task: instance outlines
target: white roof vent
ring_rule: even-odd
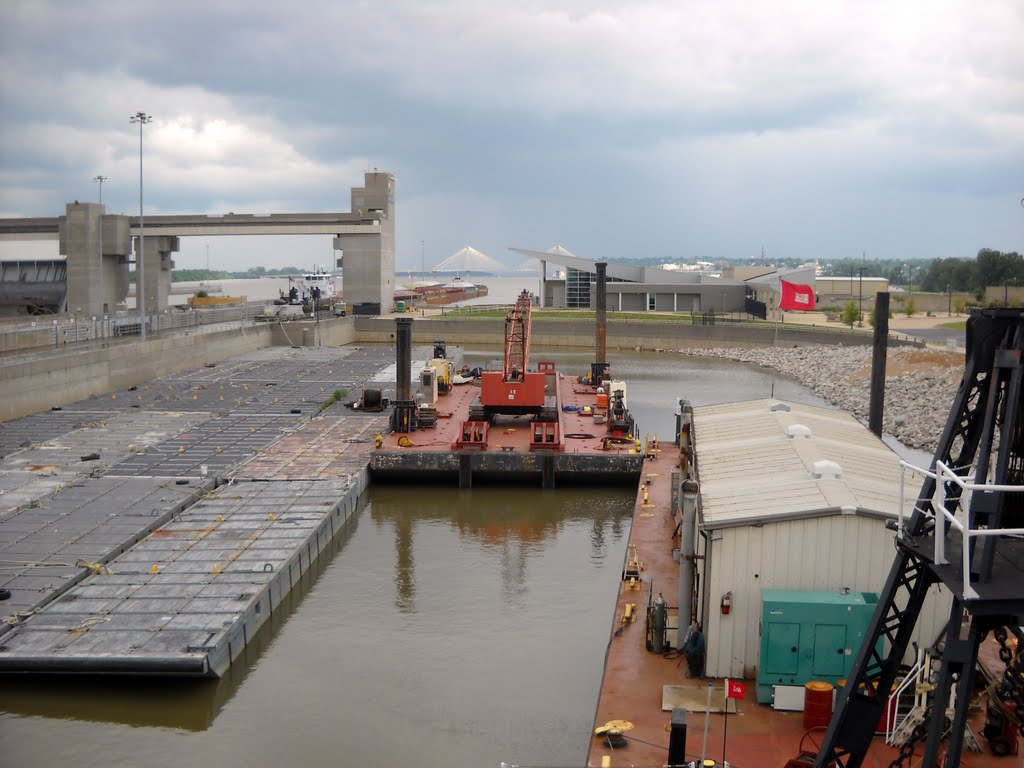
[[[838,463],[830,460],[820,460],[813,463],[811,476],[813,479],[837,480],[842,479],[842,468]]]
[[[809,439],[811,436],[811,429],[805,425],[799,424],[793,424],[786,427],[786,433],[787,437],[793,439]]]
[[[780,402],[776,402],[770,406],[769,411],[772,412],[781,411],[785,412],[789,412],[792,410],[788,404]]]

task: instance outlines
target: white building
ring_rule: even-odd
[[[893,561],[895,532],[885,525],[899,515],[899,457],[849,414],[818,407],[761,400],[694,408],[693,423],[697,479],[701,488],[698,501],[698,575],[697,610],[706,634],[706,674],[710,677],[755,678],[760,653],[761,589],[881,592]],[[936,584],[927,599],[913,638],[922,648],[932,645],[949,617],[951,594]],[[907,475],[904,514],[909,515],[922,482]],[[723,616],[721,599],[731,592],[731,612]]]

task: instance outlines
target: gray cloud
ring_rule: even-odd
[[[331,210],[347,207],[348,189],[372,166],[392,171],[397,177],[399,265],[419,266],[421,242],[431,264],[469,243],[513,264],[507,245],[543,248],[560,241],[582,256],[692,258],[769,254],[810,259],[858,254],[907,257],[969,256],[982,247],[1021,250],[1024,149],[1024,10],[1014,1],[944,3],[660,2],[621,4],[578,2],[300,2],[286,6],[187,0],[177,3],[109,3],[11,2],[0,8],[0,211],[8,215],[55,215],[70,199],[92,199],[96,172],[110,177],[103,194],[110,209],[131,211],[137,200],[138,135],[127,116],[141,108],[156,117],[145,134],[147,208],[156,211]],[[229,259],[324,262],[329,244],[314,242],[216,245]],[[178,264],[205,264],[204,244],[186,241]]]

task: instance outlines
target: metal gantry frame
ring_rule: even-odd
[[[989,631],[1002,626],[1019,627],[1024,610],[1024,589],[1018,586],[1006,587],[996,550],[1021,544],[1005,537],[1022,518],[1024,495],[1006,489],[1024,484],[1024,447],[1021,388],[1024,345],[1024,315],[1018,310],[975,310],[968,321],[965,371],[916,506],[906,525],[900,524],[896,542],[897,553],[884,586],[870,627],[841,694],[814,766],[821,768],[834,764],[840,768],[859,768],[871,746],[876,726],[887,703],[884,694],[893,686],[931,585],[942,582],[954,595],[938,681],[933,699],[944,709],[956,676],[957,696],[944,766],[958,766],[979,645]],[[936,767],[945,722],[944,711],[928,718],[924,768]],[[946,561],[945,551],[958,546],[973,550]],[[969,616],[967,636],[961,634],[965,614]],[[959,511],[966,525],[951,523]],[[969,573],[963,573],[960,562],[971,562]]]

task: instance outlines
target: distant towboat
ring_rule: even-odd
[[[317,308],[324,310],[333,308],[335,303],[342,296],[335,286],[335,276],[318,264],[311,272],[305,273],[301,276],[288,276],[288,291],[283,290],[279,291],[279,297],[273,304],[280,305],[285,304],[304,307],[308,313]]]

